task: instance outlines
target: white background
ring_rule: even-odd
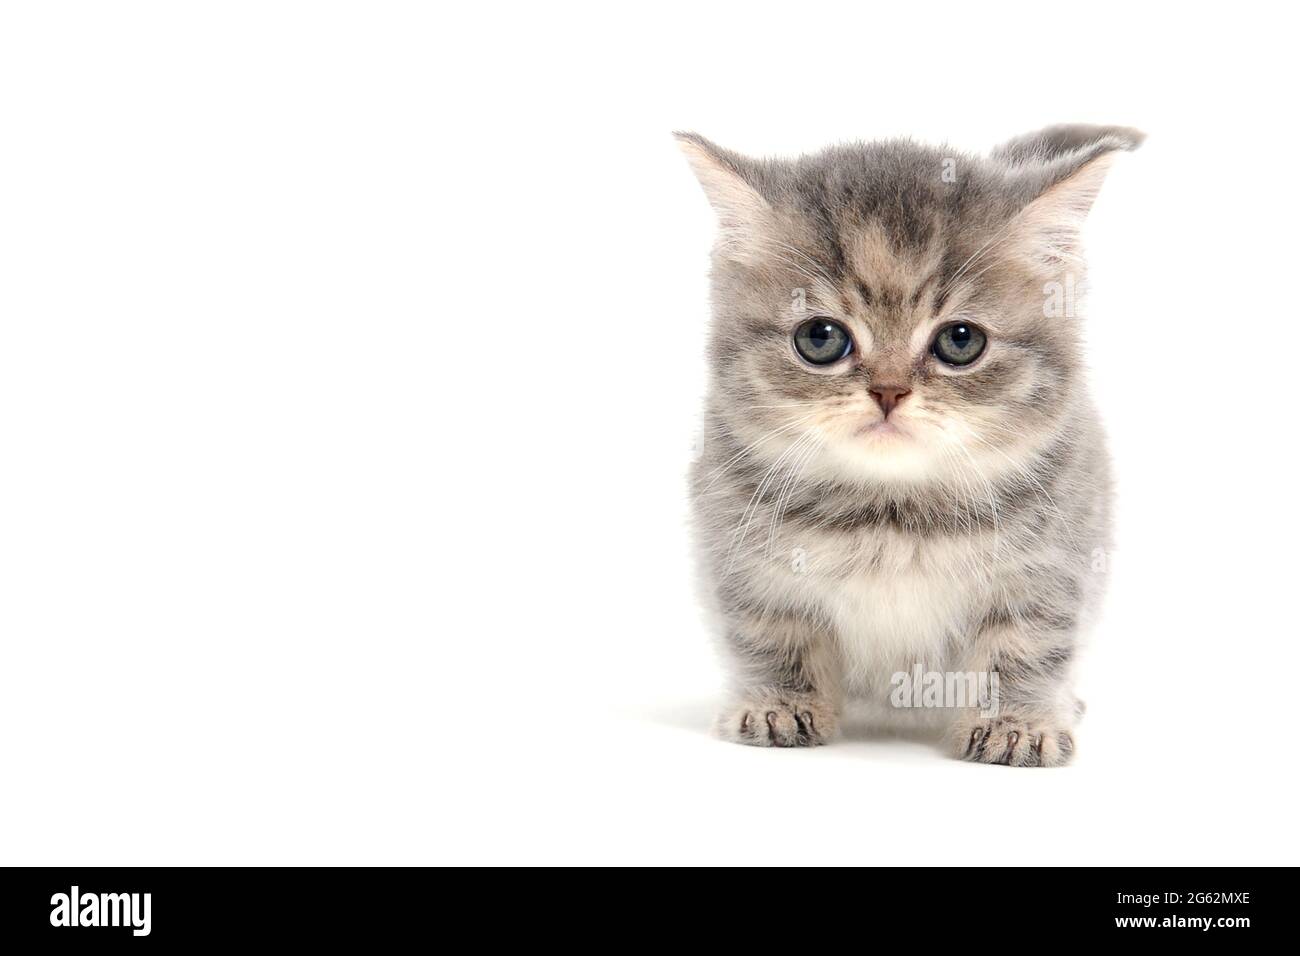
[[[387,863],[1296,863],[1296,379],[1294,54],[1289,29],[1239,3],[1216,18],[1144,7],[809,4],[586,6],[375,4],[7,4],[0,25],[0,859],[12,864]],[[741,151],[788,155],[842,140],[904,134],[974,150],[1061,120],[1139,125],[1151,139],[1118,164],[1091,219],[1093,380],[1110,427],[1121,491],[1114,587],[1088,662],[1079,761],[1063,771],[1018,771],[953,763],[926,742],[848,737],[817,751],[766,751],[721,744],[706,732],[722,677],[695,601],[683,493],[703,382],[710,210],[668,133],[686,127]]]

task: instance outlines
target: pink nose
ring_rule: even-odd
[[[898,406],[902,399],[910,393],[910,389],[903,387],[879,385],[881,386],[872,386],[869,390],[874,399],[881,408],[886,418],[892,410]]]

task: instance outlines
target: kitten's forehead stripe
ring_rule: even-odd
[[[855,278],[853,281],[864,306],[869,307],[873,304],[875,298],[872,293],[870,288],[861,278]]]
[[[915,309],[921,305],[924,295],[940,293],[939,286],[942,280],[942,273],[934,272],[916,288],[909,301],[910,306]],[[938,295],[936,295],[935,310],[939,309]]]

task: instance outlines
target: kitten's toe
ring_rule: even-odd
[[[989,719],[978,718],[958,721],[949,735],[954,756],[972,762],[1023,767],[1047,767],[1062,766],[1069,762],[1074,752],[1073,734],[1062,725],[1052,721],[1039,721],[1011,716]]]
[[[814,698],[784,697],[780,698],[759,698],[739,702],[723,710],[717,721],[717,732],[725,739],[753,746],[786,747],[815,746],[826,742],[834,733],[837,723],[834,710],[823,702]]]

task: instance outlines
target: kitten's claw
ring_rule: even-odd
[[[949,735],[954,756],[967,761],[1023,767],[1052,767],[1065,765],[1071,758],[1075,748],[1071,732],[1050,721],[1038,721],[1009,715],[993,719],[971,718],[958,721]]]
[[[823,701],[810,697],[785,696],[742,701],[723,710],[717,721],[717,732],[724,739],[753,746],[784,747],[815,746],[826,742],[835,732],[837,720],[834,710]]]

